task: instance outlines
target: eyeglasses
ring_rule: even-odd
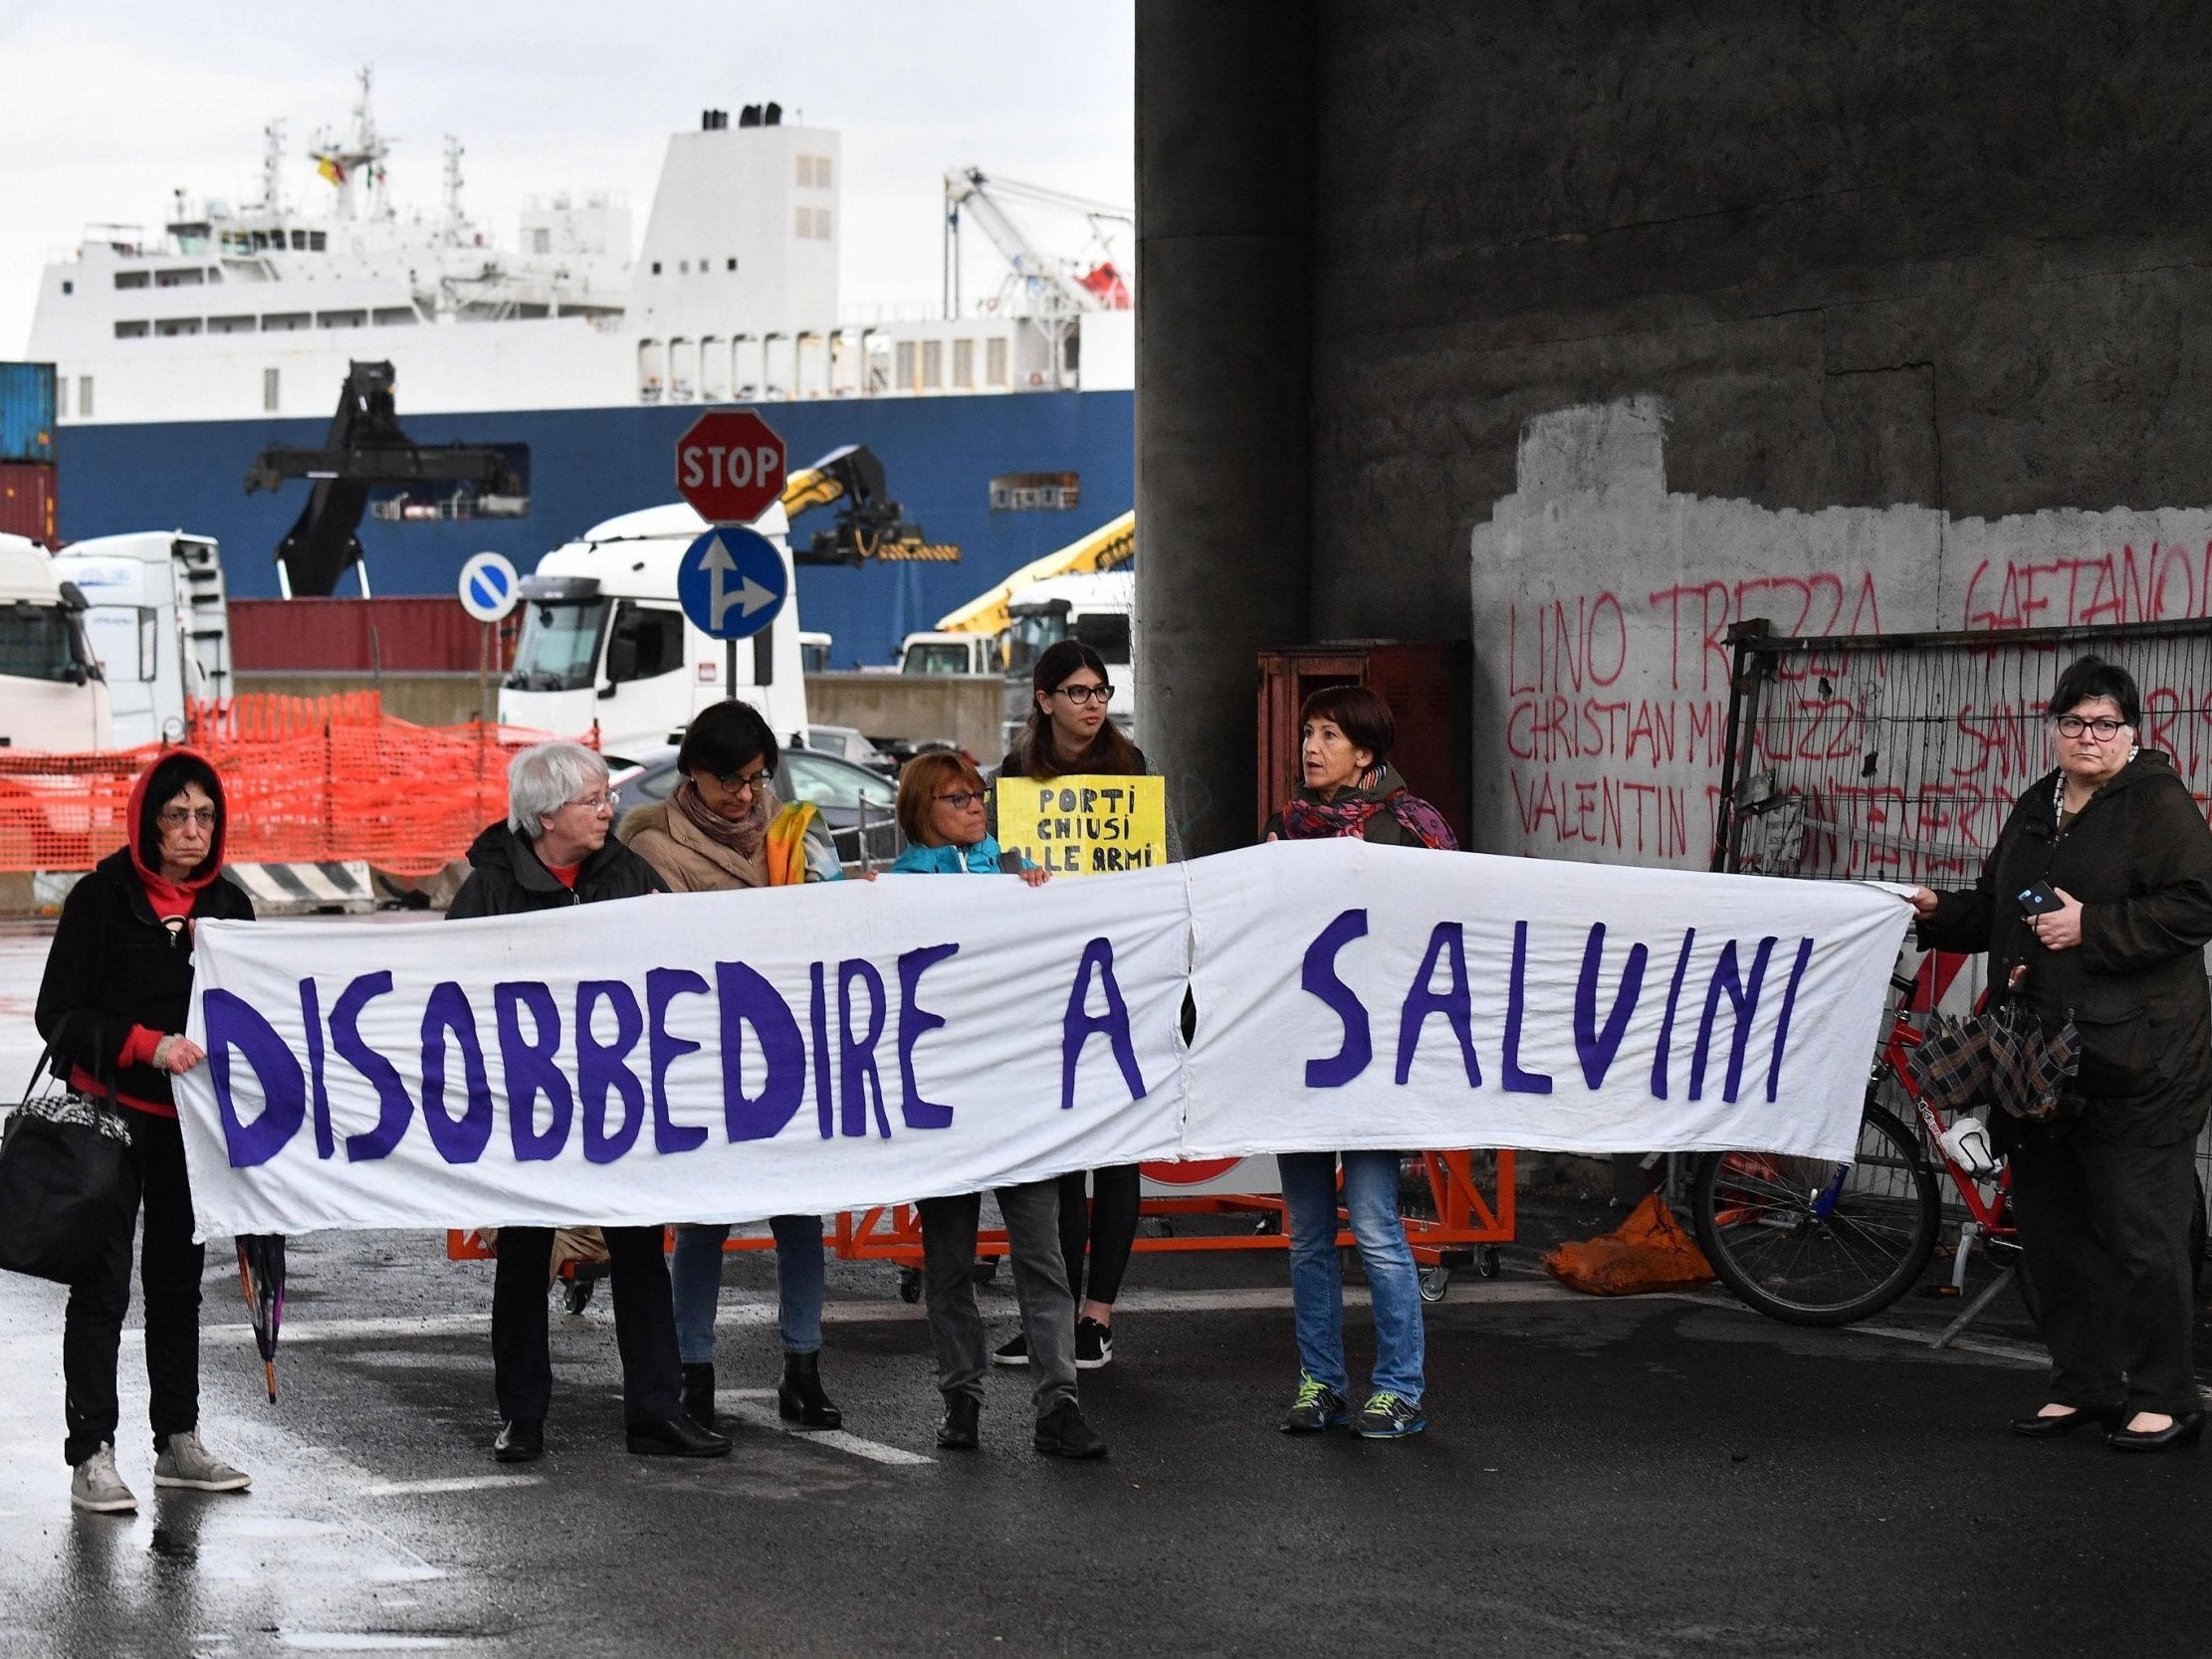
[[[158,823],[165,829],[179,829],[194,823],[204,829],[212,830],[217,822],[217,810],[211,806],[198,808],[170,808],[160,811],[157,816]]]
[[[563,803],[568,807],[578,807],[594,814],[603,811],[612,812],[614,803],[610,793],[603,791]]]
[[[1115,689],[1110,683],[1096,686],[1070,685],[1055,688],[1056,692],[1078,706],[1087,705],[1094,701],[1104,704],[1111,701]]]
[[[710,774],[719,789],[732,794],[758,789],[773,777],[773,769],[764,766],[748,773]]]
[[[963,790],[934,795],[933,800],[954,805],[958,809],[965,810],[974,805],[981,804],[987,801],[988,795],[985,791]]]
[[[2078,738],[2086,733],[2092,734],[2097,742],[2110,741],[2127,724],[2107,717],[2089,720],[2073,715],[2057,717],[2055,724],[2061,735]]]

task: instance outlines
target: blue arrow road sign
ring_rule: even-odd
[[[678,571],[678,597],[685,615],[706,634],[725,641],[754,636],[769,626],[786,600],[790,579],[781,555],[768,538],[746,527],[724,526],[702,535],[685,551]]]

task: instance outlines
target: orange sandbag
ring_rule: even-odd
[[[1627,1295],[1706,1283],[1715,1277],[1697,1246],[1655,1192],[1647,1197],[1615,1231],[1586,1241],[1563,1243],[1541,1257],[1542,1266],[1553,1276],[1573,1289],[1596,1295]]]

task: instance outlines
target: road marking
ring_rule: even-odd
[[[486,1475],[466,1477],[453,1477],[376,1483],[362,1489],[362,1496],[374,1498],[444,1494],[488,1490],[517,1489],[544,1484],[544,1477],[536,1475]]]
[[[810,1430],[784,1421],[777,1412],[751,1401],[773,1398],[774,1390],[757,1389],[720,1390],[720,1397],[738,1399],[728,1414],[750,1425],[779,1432],[805,1443],[822,1445],[881,1464],[900,1467],[927,1466],[937,1461],[930,1457],[857,1436],[843,1430]]]

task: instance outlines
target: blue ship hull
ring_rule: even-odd
[[[1131,509],[1133,502],[1133,392],[1100,391],[755,405],[784,439],[793,470],[845,443],[864,443],[884,462],[890,494],[933,542],[959,545],[960,562],[799,568],[798,598],[801,626],[833,635],[833,666],[888,662],[904,634],[922,629],[1014,570]],[[528,445],[531,507],[524,518],[394,523],[367,518],[359,528],[371,585],[376,594],[454,594],[462,561],[479,550],[500,550],[527,573],[541,555],[608,517],[675,499],[673,447],[700,409],[680,406],[401,416],[416,442]],[[274,598],[279,592],[273,553],[304,506],[306,485],[248,497],[241,488],[247,466],[268,442],[321,445],[328,420],[274,420],[62,426],[57,437],[61,535],[67,539],[154,528],[181,528],[217,538],[231,595]],[[1081,507],[1069,512],[992,512],[988,484],[995,474],[1078,473]],[[793,525],[794,545],[827,524],[832,509],[818,509]]]

